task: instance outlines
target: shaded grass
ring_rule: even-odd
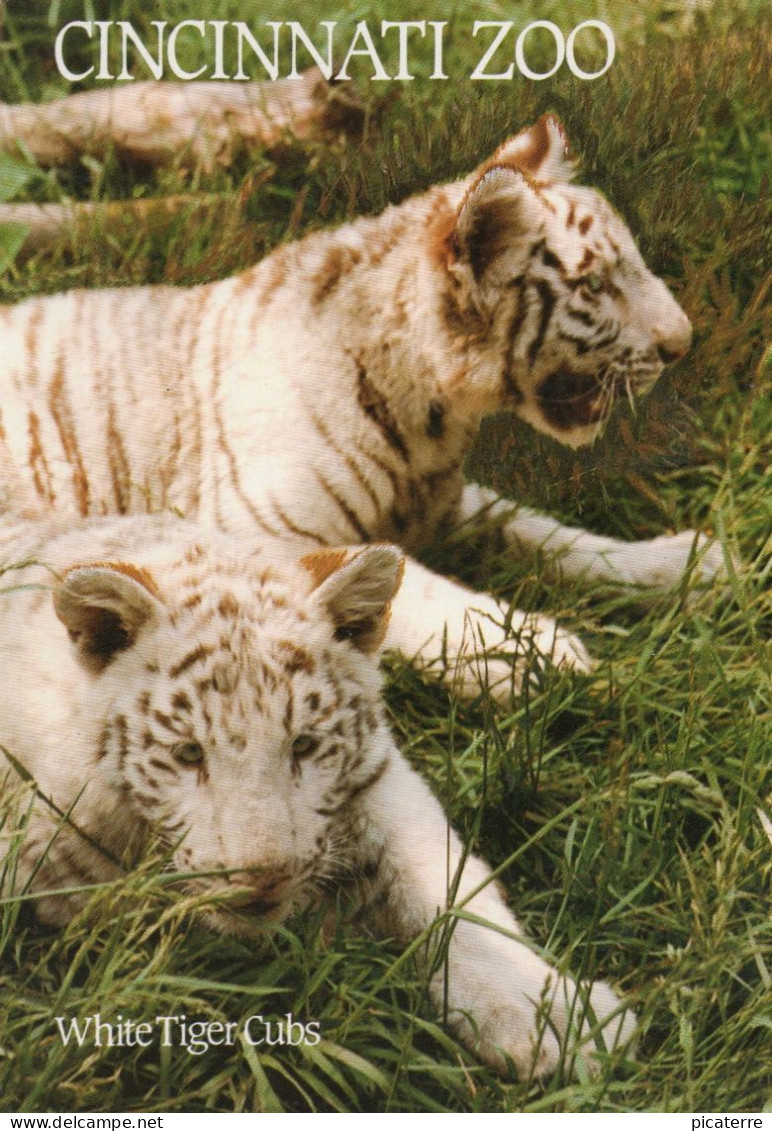
[[[772,852],[756,809],[772,807],[769,651],[770,478],[769,467],[768,251],[764,206],[769,170],[769,17],[761,5],[706,7],[689,26],[678,5],[616,6],[619,59],[599,83],[490,84],[484,88],[416,81],[390,101],[361,84],[372,113],[361,145],[293,146],[280,158],[259,154],[207,177],[177,167],[150,173],[110,159],[36,177],[24,190],[38,200],[133,198],[181,191],[226,193],[225,214],[177,218],[150,230],[95,230],[91,238],[10,268],[0,278],[4,301],[72,286],[147,281],[191,283],[228,274],[287,238],[392,201],[472,166],[507,134],[547,110],[560,112],[587,172],[627,216],[652,267],[667,276],[695,322],[695,346],[633,417],[623,406],[606,438],[584,453],[569,453],[510,419],[486,423],[471,469],[507,492],[622,538],[694,525],[713,530],[725,546],[731,572],[727,588],[694,601],[684,592],[645,611],[631,599],[550,580],[541,563],[516,562],[465,537],[445,550],[455,572],[515,599],[520,608],[547,608],[586,639],[600,664],[592,677],[552,677],[504,709],[455,702],[396,659],[388,665],[388,704],[401,747],[427,775],[465,839],[500,867],[513,905],[537,942],[579,976],[608,978],[629,993],[642,1021],[639,1060],[590,1082],[504,1083],[455,1044],[432,1009],[414,964],[387,944],[354,934],[342,911],[326,933],[313,913],[257,944],[213,937],[195,926],[189,902],[168,889],[152,856],[122,882],[95,894],[89,911],[60,933],[41,930],[17,901],[0,906],[0,1105],[6,1110],[361,1110],[472,1111],[761,1110],[769,1095],[772,986],[769,893]],[[324,1042],[317,1047],[216,1048],[196,1057],[179,1048],[81,1049],[60,1041],[54,1017],[147,1018],[163,1014],[239,1022],[254,1014],[320,1021]],[[49,97],[63,89],[51,67],[51,33],[41,16],[10,9],[0,64],[0,91],[5,100]],[[448,50],[449,69],[468,71],[473,43],[456,33]],[[198,16],[194,5],[168,0],[154,18]],[[538,16],[569,26],[565,4],[538,5]],[[125,0],[109,16],[138,19],[138,6]],[[82,4],[61,4],[57,19],[82,18]],[[492,4],[475,8],[475,18],[497,18]],[[244,18],[236,1],[217,16]]]

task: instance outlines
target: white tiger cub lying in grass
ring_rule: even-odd
[[[649,273],[626,225],[598,192],[569,184],[573,172],[562,127],[546,117],[505,144],[472,175],[350,224],[287,244],[236,277],[186,290],[162,286],[70,293],[0,308],[2,355],[0,439],[0,510],[86,514],[170,509],[233,533],[274,535],[304,549],[385,539],[417,552],[487,506],[502,508],[487,491],[463,483],[462,465],[483,415],[511,408],[538,429],[570,445],[587,444],[603,429],[615,400],[647,392],[668,363],[688,350],[691,324],[661,280]],[[522,657],[531,645],[558,665],[586,669],[590,661],[581,642],[545,615],[505,611],[490,595],[474,593],[408,559],[386,644],[428,665],[444,652],[449,680],[466,693],[479,689],[474,654],[481,644],[508,657],[487,664],[487,683],[506,697],[527,668]],[[681,580],[700,541],[693,532],[629,544],[571,529],[523,510],[502,528],[514,548],[544,547],[564,573],[660,591]],[[706,583],[722,567],[719,547],[702,547],[694,576]]]
[[[21,526],[0,536],[0,562],[28,562],[6,572],[0,603],[0,743],[11,754],[4,776],[6,793],[18,787],[22,765],[69,823],[38,799],[16,860],[5,861],[18,892],[35,891],[38,915],[52,925],[66,924],[85,903],[89,893],[54,894],[56,890],[113,880],[148,835],[171,847],[175,869],[210,874],[187,882],[190,890],[218,898],[206,918],[217,929],[253,933],[260,917],[279,920],[336,883],[353,882],[381,932],[407,943],[428,930],[456,882],[455,904],[479,921],[455,920],[447,951],[450,1016],[457,1031],[483,1058],[502,1070],[510,1057],[521,1075],[554,1070],[574,1029],[591,1049],[593,1028],[609,1050],[630,1039],[635,1024],[606,985],[595,984],[586,996],[530,949],[483,861],[464,853],[434,796],[397,750],[383,716],[376,652],[400,578],[403,555],[390,545],[313,552],[298,564],[287,560],[282,547],[247,550],[243,543],[175,520],[148,518],[99,519],[53,537]],[[442,965],[431,982],[436,1003],[443,1003],[445,974]]]

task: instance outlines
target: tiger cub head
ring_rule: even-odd
[[[666,364],[682,356],[690,346],[691,323],[663,282],[648,270],[624,221],[598,191],[570,184],[574,169],[562,125],[549,115],[502,145],[471,179],[455,213],[443,255],[447,281],[445,304],[451,326],[467,338],[472,376],[492,390],[500,408],[511,408],[536,428],[573,447],[591,442],[603,430],[616,399],[637,397],[651,389]]]
[[[401,576],[402,558],[397,549],[384,545],[310,554],[299,564],[266,566],[264,558],[231,560],[197,544],[171,566],[150,571],[120,562],[83,565],[69,570],[55,594],[53,607],[67,630],[80,663],[87,669],[98,718],[90,770],[122,795],[137,819],[169,849],[171,869],[185,874],[185,890],[204,899],[203,919],[216,929],[247,934],[259,928],[260,919],[281,920],[333,880],[351,838],[357,800],[384,771],[394,746],[383,720],[376,653]]]

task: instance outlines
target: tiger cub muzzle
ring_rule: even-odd
[[[536,395],[541,412],[552,427],[560,430],[600,423],[604,410],[602,393],[603,383],[595,374],[579,373],[564,366],[547,376],[537,388]]]
[[[598,434],[602,432],[614,404],[623,397],[630,399],[648,394],[659,379],[665,367],[685,355],[691,342],[691,325],[684,315],[684,325],[679,336],[672,335],[665,343],[658,343],[638,358],[634,358],[632,349],[623,350],[620,360],[603,366],[597,371],[583,372],[565,363],[556,368],[538,383],[535,394],[539,410],[551,428],[567,432],[573,429],[595,427]]]

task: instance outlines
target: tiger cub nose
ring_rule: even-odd
[[[233,901],[235,906],[250,913],[264,914],[279,906],[282,896],[288,885],[290,877],[286,872],[268,872],[261,870],[257,873],[245,872],[231,878],[231,882],[243,883],[243,888]]]
[[[685,354],[686,349],[680,349],[677,351],[672,350],[660,344],[657,348],[658,354],[663,364],[669,364]]]
[[[663,364],[671,363],[686,354],[691,343],[692,335],[692,327],[688,317],[680,310],[680,317],[674,324],[664,329],[658,327],[655,331],[656,348]]]

